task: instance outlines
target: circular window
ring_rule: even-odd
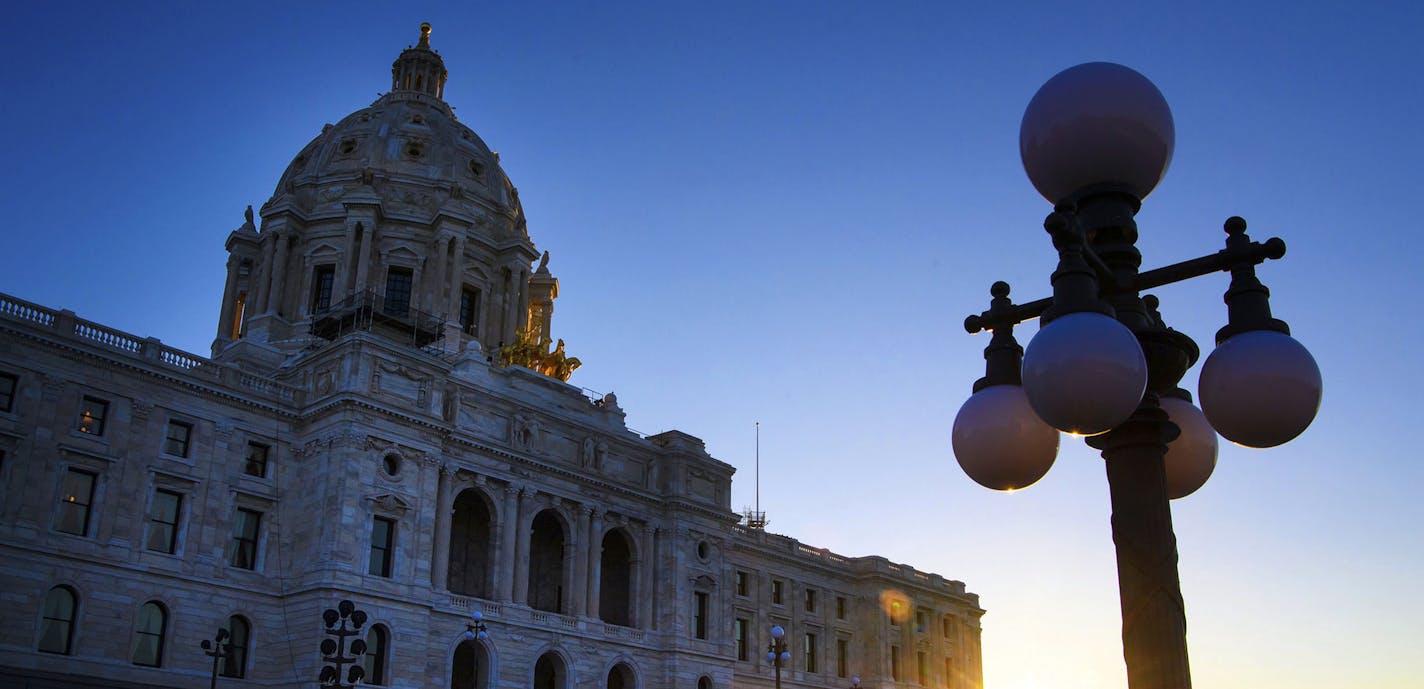
[[[696,546],[696,553],[698,558],[705,561],[709,558],[710,552],[710,545],[705,541],[699,541]]]
[[[387,454],[382,461],[382,467],[385,474],[392,477],[398,475],[401,467],[401,459],[398,455],[392,454]]]

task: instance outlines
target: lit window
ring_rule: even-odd
[[[228,563],[234,567],[251,570],[256,568],[257,543],[262,513],[240,507],[236,512],[228,551]]]
[[[816,634],[810,633],[805,633],[803,643],[804,666],[805,672],[812,673],[817,672],[817,638]]]
[[[154,492],[147,525],[146,549],[170,554],[175,552],[176,547],[179,515],[182,498],[180,494],[166,490],[159,489]]]
[[[313,271],[311,313],[319,313],[331,309],[335,271],[335,265],[328,264],[315,267]]]
[[[374,625],[367,636],[367,651],[364,657],[364,668],[366,672],[364,682],[373,685],[384,685],[387,681],[386,661],[387,649],[389,642],[389,633],[383,625]]]
[[[250,625],[245,619],[239,616],[232,616],[228,619],[226,628],[228,635],[226,654],[222,661],[221,676],[232,678],[244,678],[250,635]]]
[[[783,604],[783,597],[784,583],[780,580],[774,578],[771,582],[771,594],[772,604],[779,605]]]
[[[167,425],[166,434],[163,449],[164,453],[172,456],[188,458],[190,443],[192,432],[192,425],[184,422],[170,420]]]
[[[897,626],[901,624],[903,615],[902,604],[898,601],[892,601],[890,604],[890,623]]]
[[[154,667],[161,666],[166,623],[166,612],[160,604],[151,601],[143,605],[139,612],[131,656],[133,664]]]
[[[18,378],[14,375],[6,373],[0,373],[0,412],[9,412],[13,410],[14,399],[18,385]]]
[[[77,610],[77,597],[72,590],[64,586],[56,586],[47,593],[44,601],[38,650],[42,652],[69,655],[71,651],[72,632]]]
[[[368,574],[384,577],[390,577],[392,570],[392,552],[395,529],[395,522],[387,518],[378,516],[373,518],[368,568]]]
[[[393,267],[388,270],[387,276],[383,311],[388,315],[396,317],[403,317],[409,312],[413,279],[413,274],[410,269]]]
[[[68,469],[63,481],[58,509],[55,516],[55,529],[62,532],[82,536],[87,535],[96,478],[95,474],[75,469]]]
[[[82,398],[77,429],[80,432],[97,436],[103,436],[105,428],[105,422],[109,406],[109,402],[88,396]]]
[[[248,442],[247,449],[243,470],[244,474],[261,478],[265,478],[267,474],[269,461],[270,449],[268,445],[252,442]]]

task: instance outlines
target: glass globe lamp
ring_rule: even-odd
[[[1024,392],[1035,413],[1052,428],[1077,435],[1090,436],[1110,430],[1130,417],[1145,393],[1148,371],[1142,349],[1133,333],[1113,318],[1094,312],[1080,312],[1058,317],[1042,328],[1029,343],[1023,359],[1022,376]]]
[[[1033,484],[1045,475],[1054,462],[1059,444],[1059,433],[1040,419],[1029,404],[1022,386],[1005,384],[986,387],[973,394],[962,406],[955,419],[952,432],[952,445],[956,459],[965,473],[979,484],[995,490],[1018,490]]]
[[[1178,499],[1193,493],[1207,481],[1215,467],[1218,447],[1217,434],[1201,411],[1189,401],[1172,397],[1161,397],[1161,408],[1168,414],[1169,420],[1180,428],[1180,436],[1168,444],[1164,460],[1167,490],[1169,499]]]
[[[1203,365],[1198,388],[1202,409],[1210,423],[1223,437],[1244,447],[1261,448],[1278,446],[1295,438],[1309,426],[1317,413],[1322,395],[1322,379],[1318,366],[1308,350],[1289,335],[1271,330],[1258,330],[1237,334],[1219,344]]]

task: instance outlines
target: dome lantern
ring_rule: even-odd
[[[420,27],[421,35],[417,45],[404,50],[392,65],[392,91],[414,91],[438,98],[443,98],[443,89],[448,75],[442,59],[439,54],[431,49],[429,39],[432,26],[428,23],[422,23]]]

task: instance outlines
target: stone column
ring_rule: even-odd
[[[588,617],[598,618],[600,614],[601,568],[601,562],[603,531],[603,511],[595,509],[591,514],[591,523],[589,533],[587,592],[586,596]]]
[[[238,270],[241,258],[233,253],[226,262],[227,272],[220,313],[220,320],[217,330],[217,339],[222,340],[232,340],[233,328],[233,321],[235,317],[236,286],[238,275]]]
[[[429,293],[429,301],[426,310],[440,317],[444,320],[448,320],[448,311],[443,299],[445,295],[443,287],[446,281],[447,260],[451,241],[449,237],[443,234],[438,236],[435,245],[435,265],[433,270],[424,282],[427,283],[421,288]]]
[[[656,587],[656,564],[658,560],[656,550],[656,528],[651,524],[646,524],[641,531],[642,541],[640,548],[641,554],[641,566],[638,570],[637,603],[637,627],[650,631],[653,627],[653,612]]]
[[[499,600],[508,601],[513,599],[514,564],[516,547],[515,543],[517,536],[519,488],[511,484],[504,487],[504,504],[500,519],[499,566],[493,568],[498,579],[496,591]]]
[[[577,520],[574,532],[583,546],[576,549],[573,571],[573,581],[571,589],[572,614],[577,615],[585,614],[590,550],[593,545],[590,541],[589,528],[589,523],[593,508],[586,505],[578,505],[577,510]]]
[[[348,220],[346,226],[344,248],[337,266],[337,272],[334,277],[333,290],[333,306],[344,299],[351,291],[350,281],[353,273],[352,268],[356,263],[355,251],[356,253],[355,223]]]
[[[576,584],[575,563],[579,554],[581,537],[571,533],[569,538],[565,541],[563,549],[563,560],[564,566],[560,576],[563,592],[560,598],[558,609],[563,614],[573,614]]]
[[[275,259],[271,271],[271,285],[268,300],[268,312],[280,315],[284,297],[284,286],[287,269],[288,251],[288,237],[284,233],[273,237],[276,242]]]
[[[361,238],[360,257],[356,267],[356,284],[354,290],[358,292],[369,289],[369,271],[375,239],[375,232],[374,221],[368,226],[362,222],[357,222],[356,226],[361,230]]]
[[[463,235],[455,237],[455,249],[453,259],[450,265],[446,317],[458,323],[461,294],[463,285],[465,250],[465,239]]]
[[[533,500],[532,490],[526,488],[522,499],[515,545],[513,581],[513,603],[522,604],[527,603],[530,551],[530,541],[533,518],[538,506]]]
[[[270,280],[274,259],[275,244],[281,237],[269,231],[268,236],[262,248],[263,257],[259,268],[260,278],[253,281],[256,293],[253,300],[253,314],[266,314],[270,292]]]
[[[432,565],[432,585],[435,590],[442,591],[448,590],[448,579],[451,527],[453,511],[453,495],[456,482],[452,469],[447,465],[439,468],[434,534]]]

